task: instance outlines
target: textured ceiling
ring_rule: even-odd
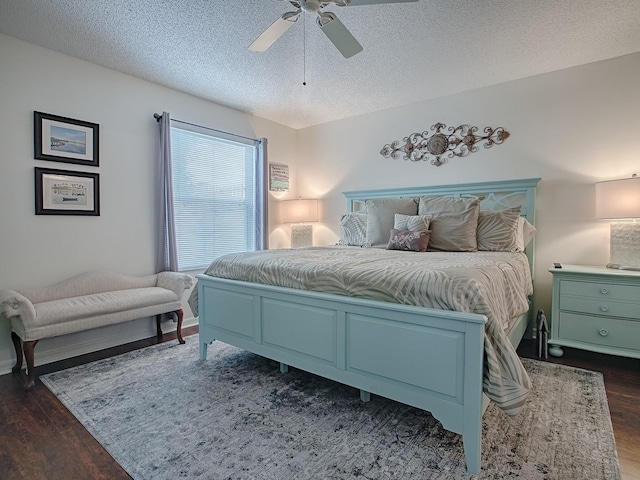
[[[0,0],[0,32],[35,44],[297,128],[304,127],[339,119],[640,51],[640,0],[420,0],[416,3],[408,3],[326,8],[335,13],[364,47],[364,51],[348,59],[343,58],[316,25],[313,17],[297,22],[264,54],[247,51],[250,43],[280,15],[293,9],[286,0]],[[303,40],[306,29],[306,55]]]

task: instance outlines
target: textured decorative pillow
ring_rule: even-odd
[[[480,202],[484,197],[420,197],[418,215],[433,215],[430,224],[431,235],[428,251],[477,251],[477,239],[476,234],[478,221]]]
[[[365,246],[371,247],[386,248],[389,238],[389,233],[394,225],[394,214],[399,213],[406,215],[416,215],[418,208],[417,202],[415,198],[381,198],[366,200],[365,207],[367,216],[366,239]]]
[[[528,245],[535,235],[536,229],[525,217],[519,217],[517,241],[518,241],[517,248],[518,251],[524,251]]]
[[[407,215],[396,213],[394,216],[394,229],[403,230],[425,231],[429,231],[429,226],[432,216],[428,215]]]
[[[431,231],[416,231],[404,229],[391,229],[390,236],[386,249],[391,250],[397,250],[421,252],[426,252],[430,236]]]
[[[522,207],[519,206],[497,211],[479,211],[477,234],[477,244],[478,250],[485,251],[506,251],[510,252],[517,251],[518,243],[518,221]]]
[[[366,233],[367,217],[366,212],[352,212],[342,216],[340,224],[340,236],[339,245],[352,246],[364,246],[366,239]]]

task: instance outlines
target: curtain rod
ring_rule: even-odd
[[[188,125],[208,130],[213,131],[227,135],[233,136],[256,142],[260,142],[260,140],[255,138],[249,137],[244,136],[233,133],[220,130],[204,126],[199,125],[176,119],[170,118],[171,121]],[[155,113],[153,115],[157,122],[159,122],[162,116],[161,114]]]

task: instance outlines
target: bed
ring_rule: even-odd
[[[446,251],[423,254],[346,246],[283,250],[285,259],[275,260],[289,270],[288,258],[296,264],[295,250],[305,250],[308,257],[301,263],[313,264],[331,276],[341,279],[346,292],[334,287],[320,291],[313,286],[314,272],[298,285],[300,279],[278,282],[267,278],[264,257],[275,255],[278,251],[265,251],[217,261],[214,271],[198,276],[198,284],[189,301],[199,318],[200,358],[206,360],[208,345],[216,339],[280,362],[283,373],[291,366],[358,388],[362,401],[369,401],[371,392],[428,411],[448,430],[461,434],[468,471],[477,475],[481,469],[481,440],[482,416],[492,397],[508,414],[516,414],[526,398],[528,379],[514,349],[530,327],[532,292],[527,292],[527,303],[515,317],[501,320],[489,309],[465,307],[455,310],[457,304],[407,300],[406,296],[398,299],[397,292],[407,292],[407,284],[373,296],[365,287],[353,292],[354,278],[366,277],[362,270],[349,273],[337,270],[338,264],[347,263],[342,256],[354,257],[354,264],[366,264],[375,257],[394,255],[403,266],[413,265],[419,259],[430,257],[436,264],[452,254]],[[519,206],[521,216],[535,226],[535,191],[539,178],[469,184],[345,192],[348,214],[360,212],[367,201],[430,197],[477,198],[483,212],[501,211]],[[460,265],[471,263],[481,266],[496,257],[500,266],[469,273],[473,283],[492,269],[499,272],[510,270],[512,264],[524,264],[530,282],[533,275],[534,245],[533,239],[522,253],[466,252],[457,257]],[[253,275],[238,273],[243,262],[254,263]],[[501,377],[490,375],[497,368]],[[434,283],[428,277],[424,284]]]

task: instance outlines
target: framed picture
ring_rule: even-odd
[[[35,215],[83,215],[100,216],[99,188],[99,174],[95,173],[76,172],[35,167]]]
[[[289,165],[269,164],[269,191],[289,191]]]
[[[97,124],[44,113],[35,111],[34,116],[34,133],[35,159],[62,162],[95,166],[99,166],[99,125]]]

